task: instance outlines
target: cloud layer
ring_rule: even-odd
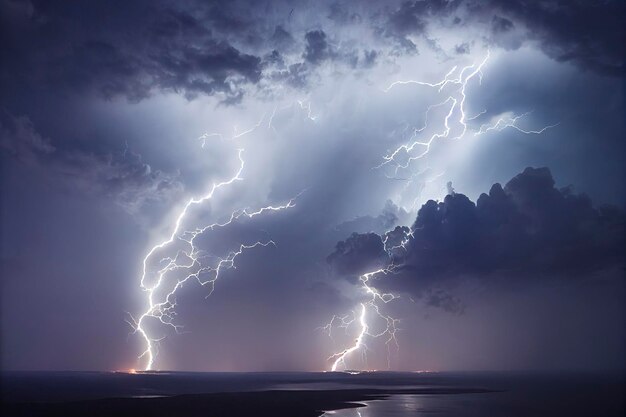
[[[452,192],[440,202],[430,200],[421,207],[411,228],[399,227],[381,236],[372,233],[354,234],[346,240],[338,243],[336,250],[327,258],[330,264],[339,275],[361,274],[385,266],[392,272],[378,274],[377,285],[387,289],[411,293],[415,296],[422,296],[432,287],[463,278],[479,278],[483,280],[517,281],[556,278],[567,280],[590,276],[599,271],[621,270],[624,266],[624,211],[614,207],[594,208],[590,199],[586,195],[574,193],[571,188],[556,189],[551,173],[547,168],[528,168],[504,185],[494,184],[488,194],[482,193],[475,204],[463,194]],[[445,305],[449,300],[437,295],[432,301],[436,304]],[[405,239],[402,247],[396,246]]]
[[[295,201],[295,206],[205,231],[196,243],[208,263],[244,243],[273,240],[276,244],[247,251],[237,258],[237,268],[225,271],[209,300],[206,288],[191,282],[177,293],[176,321],[190,331],[161,341],[160,368],[216,370],[327,369],[327,355],[355,339],[350,331],[334,343],[315,329],[335,315],[350,313],[366,296],[357,275],[393,264],[393,273],[376,275],[371,284],[404,296],[382,308],[402,321],[396,369],[435,369],[425,350],[450,369],[462,369],[476,357],[517,358],[521,367],[547,362],[544,352],[531,364],[520,347],[498,349],[501,333],[475,338],[498,314],[481,315],[476,309],[499,303],[515,285],[515,296],[543,290],[547,303],[530,296],[511,317],[515,329],[534,326],[526,311],[550,313],[559,294],[550,294],[551,282],[585,300],[592,280],[597,301],[584,306],[588,329],[577,318],[574,340],[594,340],[601,323],[621,324],[621,316],[604,309],[611,296],[619,307],[620,280],[594,280],[620,272],[624,212],[594,205],[583,195],[557,187],[548,171],[529,169],[502,187],[490,184],[506,181],[528,166],[549,166],[558,184],[575,184],[595,201],[623,204],[624,154],[621,1],[336,1],[332,0],[186,1],[145,0],[108,2],[0,0],[0,164],[2,168],[2,224],[3,312],[3,364],[13,368],[106,369],[136,367],[141,342],[128,335],[124,312],[141,312],[147,297],[138,284],[143,259],[150,247],[170,236],[183,203],[206,194],[214,183],[230,179],[239,166],[238,149],[245,149],[241,178],[190,210],[168,255],[177,257],[191,231],[230,219],[232,213]],[[458,84],[450,83],[442,90],[417,83],[390,83],[413,80],[436,84],[450,71],[481,62],[490,50],[490,59],[465,89],[466,135],[452,140],[463,129],[458,107],[450,119],[451,135],[433,140],[428,155],[399,170],[383,158],[408,141],[423,141],[444,130],[450,95],[461,101]],[[623,337],[616,332],[592,350],[600,357],[604,346],[617,353]],[[386,348],[371,347],[369,367],[387,367]],[[518,116],[517,128],[530,131],[559,124],[537,135],[500,127]],[[475,284],[495,290],[492,298],[463,291]],[[469,348],[458,339],[464,331],[483,344]],[[579,355],[563,362],[598,364]],[[181,269],[166,278],[173,286],[185,271]],[[524,341],[544,340],[550,329]],[[172,329],[154,329],[158,338]],[[416,144],[415,156],[426,147]]]
[[[267,93],[263,80],[290,79],[291,86],[303,87],[319,65],[330,61],[338,66],[368,68],[379,62],[392,62],[401,56],[418,54],[420,48],[430,48],[445,56],[468,53],[474,46],[467,42],[467,32],[478,30],[472,40],[494,48],[516,49],[527,43],[535,43],[549,56],[559,61],[569,61],[588,69],[615,76],[623,75],[623,1],[510,1],[438,0],[380,3],[354,1],[293,4],[289,2],[188,2],[176,5],[160,2],[139,1],[131,6],[114,2],[93,6],[88,11],[79,3],[50,4],[46,2],[2,0],[3,20],[1,58],[4,64],[0,77],[2,88],[13,88],[16,82],[30,89],[93,91],[107,98],[122,96],[133,101],[142,100],[159,91],[180,93],[191,99],[200,95],[218,95],[227,103],[238,102],[245,93]],[[101,16],[107,16],[106,25],[102,24]],[[446,30],[446,37],[439,34],[442,28]]]

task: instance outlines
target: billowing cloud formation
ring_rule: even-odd
[[[457,278],[467,277],[508,279],[558,277],[566,279],[587,275],[600,270],[623,266],[624,240],[624,213],[620,209],[608,207],[594,208],[588,196],[573,193],[570,188],[556,189],[551,173],[547,168],[528,168],[504,185],[494,184],[488,194],[482,194],[475,203],[463,194],[453,192],[440,202],[431,200],[422,206],[411,229],[399,227],[383,236],[372,234],[354,234],[348,240],[339,243],[334,253],[327,259],[338,274],[361,274],[373,265],[381,265],[385,253],[387,266],[391,266],[391,274],[379,274],[377,284],[385,288],[409,292],[421,297],[429,287]],[[436,293],[427,295],[433,298],[433,304],[455,306],[449,296]],[[387,251],[383,250],[382,241],[396,242],[408,238],[404,248],[390,249],[398,243],[387,244]]]
[[[306,48],[303,56],[306,61],[315,64],[319,63],[330,56],[329,46],[324,31],[319,30],[309,32],[305,35],[306,43]]]
[[[623,59],[623,38],[624,34],[623,21],[625,10],[623,1],[588,1],[540,0],[536,1],[514,0],[489,0],[485,1],[467,0],[444,1],[440,0],[403,2],[395,11],[391,12],[388,20],[383,27],[384,32],[401,40],[403,45],[410,45],[409,50],[415,46],[409,37],[417,35],[431,38],[430,27],[432,21],[436,20],[449,28],[485,24],[487,30],[485,36],[492,45],[516,50],[526,41],[537,42],[546,54],[559,61],[571,61],[588,69],[612,75],[622,75],[624,70]]]
[[[351,67],[370,68],[380,56],[389,64],[400,56],[418,53],[418,43],[444,54],[466,54],[470,47],[465,32],[471,28],[474,40],[493,47],[515,49],[527,42],[537,43],[548,56],[560,61],[570,61],[592,70],[613,75],[623,74],[623,1],[521,1],[430,0],[379,4],[374,2],[315,3],[296,7],[290,2],[190,2],[176,5],[159,2],[135,2],[131,5],[108,2],[86,8],[80,2],[57,4],[35,1],[18,2],[3,0],[0,57],[3,63],[0,79],[3,88],[19,85],[31,88],[54,88],[58,90],[95,91],[107,98],[122,96],[134,101],[143,99],[158,91],[181,93],[190,99],[200,94],[221,95],[226,103],[236,103],[244,95],[264,80],[287,80],[292,87],[305,87],[304,74],[328,60]],[[448,47],[437,31],[443,28],[459,41]]]
[[[148,249],[171,234],[183,203],[206,194],[214,182],[231,178],[239,165],[236,149],[244,149],[242,180],[221,189],[211,200],[193,207],[183,225],[185,231],[230,219],[231,212],[285,204],[294,197],[295,207],[212,229],[197,240],[201,252],[219,257],[242,242],[273,240],[276,244],[244,252],[207,301],[205,288],[190,282],[178,293],[177,320],[189,333],[162,341],[159,367],[176,369],[229,370],[325,369],[330,340],[313,331],[334,315],[348,312],[367,296],[355,276],[394,263],[396,273],[372,277],[371,284],[398,294],[409,292],[416,305],[403,298],[384,307],[402,321],[402,350],[429,335],[421,320],[423,303],[458,314],[471,318],[485,301],[467,288],[488,281],[498,301],[503,291],[487,277],[519,282],[530,291],[543,279],[505,279],[523,275],[562,274],[563,244],[511,197],[520,193],[503,187],[504,198],[483,198],[478,206],[458,194],[425,207],[419,217],[421,230],[412,225],[423,202],[445,197],[447,181],[473,201],[496,181],[506,181],[527,166],[550,166],[561,182],[577,184],[597,201],[621,202],[623,194],[623,96],[619,79],[607,77],[607,67],[622,65],[611,51],[622,39],[595,23],[572,30],[566,25],[584,20],[584,12],[592,3],[558,2],[484,1],[389,1],[329,0],[187,1],[145,0],[108,2],[0,0],[0,105],[2,133],[4,265],[23,265],[6,271],[9,299],[2,313],[7,335],[3,359],[11,368],[108,369],[139,366],[135,357],[144,349],[136,338],[130,338],[121,312],[141,313],[146,294],[140,290],[138,272]],[[467,85],[465,107],[467,135],[455,141],[460,114],[452,114],[450,136],[433,141],[428,154],[395,174],[393,163],[377,168],[394,149],[413,139],[421,141],[442,130],[450,101],[440,105],[457,85],[441,90],[411,83],[385,88],[397,81],[439,82],[449,70],[481,62],[490,51],[484,70]],[[574,273],[589,252],[590,259],[615,261],[598,248],[613,247],[600,232],[596,243],[563,239],[575,247]],[[571,215],[582,230],[611,230],[610,211],[592,209]],[[511,127],[472,134],[520,114],[518,128],[533,130],[559,123],[538,136]],[[395,369],[433,369],[420,347],[420,355],[405,356]],[[344,281],[329,273],[326,258],[337,242],[357,232],[330,257],[335,273],[351,277]],[[547,27],[543,23],[554,12],[567,23]],[[509,259],[515,249],[531,260],[527,264]],[[577,196],[558,191],[554,200],[578,201]],[[595,7],[592,21],[614,21]],[[67,317],[91,317],[73,326],[67,326]],[[372,350],[370,366],[387,366],[385,358],[378,364]],[[438,352],[455,343],[432,343]],[[606,11],[613,13],[618,2],[607,2]],[[591,261],[581,271],[598,270]],[[512,352],[493,348],[508,359]],[[481,280],[454,279],[467,274]],[[134,214],[125,217],[116,204]],[[102,354],[100,347],[105,342],[112,347]],[[528,12],[540,8],[537,20]]]
[[[353,233],[349,238],[344,241],[338,243],[334,252],[328,257],[327,261],[332,264],[336,271],[341,274],[361,274],[373,269],[377,269],[383,266],[387,263],[387,253],[381,236],[374,233],[359,234]]]
[[[195,16],[184,10],[172,10],[151,2],[140,2],[133,5],[103,5],[94,7],[79,19],[76,15],[86,11],[79,5],[67,3],[63,5],[32,2],[21,5],[3,1],[7,17],[3,35],[2,60],[6,65],[0,81],[5,85],[16,81],[41,87],[87,91],[94,90],[105,97],[124,96],[134,101],[146,98],[155,90],[183,93],[190,99],[198,94],[221,93],[230,98],[241,94],[240,88],[242,84],[259,82],[261,58],[241,52],[225,39],[215,38],[210,28],[215,16]],[[104,28],[97,23],[103,15],[111,16]]]
[[[486,14],[498,9],[504,16],[497,20],[497,28],[506,32],[513,29],[515,21],[523,24],[526,28],[525,36],[530,40],[538,41],[545,53],[560,61],[571,61],[586,68],[612,75],[623,75],[624,68],[623,59],[623,41],[624,31],[623,20],[625,13],[624,1],[587,1],[583,0],[569,1],[562,0],[552,1],[522,1],[493,0],[486,2],[477,2],[475,10]]]

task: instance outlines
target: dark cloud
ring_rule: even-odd
[[[558,0],[491,0],[485,1],[467,0],[463,1],[423,0],[425,1],[404,2],[388,14],[389,18],[382,31],[386,36],[396,39],[407,54],[416,46],[408,39],[408,35],[421,36],[425,39],[429,39],[429,27],[436,19],[444,24],[453,15],[452,25],[488,22],[490,34],[489,40],[491,44],[510,49],[518,48],[526,41],[538,42],[542,50],[549,56],[559,61],[570,61],[585,68],[609,75],[624,75],[624,27],[623,22],[626,16],[625,2],[617,0],[597,1],[578,0],[574,1]],[[513,37],[512,31],[519,28],[519,32]],[[458,15],[465,16],[462,20]]]
[[[339,2],[335,2],[330,4],[329,9],[328,18],[338,23],[338,24],[361,23],[363,19],[359,13],[352,11],[350,6],[344,2],[343,4]]]
[[[288,50],[292,48],[296,44],[295,40],[291,34],[280,25],[277,25],[271,38],[271,41],[275,47],[284,50]]]
[[[94,91],[106,98],[121,96],[133,101],[141,100],[159,91],[180,93],[190,99],[202,95],[221,94],[225,103],[238,103],[249,88],[263,78],[277,79],[271,70],[265,75],[262,57],[276,50],[283,56],[292,55],[286,62],[296,66],[298,57],[314,67],[327,60],[346,64],[351,68],[369,68],[375,65],[377,57],[386,54],[390,56],[417,53],[416,36],[422,38],[428,47],[438,50],[439,46],[430,33],[432,28],[446,25],[460,28],[474,24],[487,24],[485,39],[493,45],[509,49],[519,48],[525,41],[536,42],[546,54],[559,61],[570,61],[589,69],[606,74],[618,75],[623,73],[623,31],[624,3],[617,1],[520,1],[431,0],[402,2],[394,6],[331,3],[320,12],[327,20],[313,19],[297,26],[290,20],[292,6],[288,4],[259,2],[234,2],[184,3],[166,6],[159,2],[139,1],[130,5],[112,2],[85,7],[79,2],[54,3],[37,1],[14,2],[5,0],[1,3],[2,19],[0,42],[0,87],[4,92],[47,89],[61,93]],[[340,45],[361,39],[341,39],[326,22],[336,25],[353,25],[366,33],[369,28],[392,44],[389,51],[373,51],[368,44],[346,49]],[[292,74],[289,85],[302,88],[307,84]],[[468,52],[468,47],[464,43],[454,48],[458,54]],[[270,8],[274,14],[262,13]]]
[[[401,3],[400,6],[389,12],[387,21],[383,25],[381,32],[384,36],[395,41],[396,47],[392,54],[413,54],[417,53],[417,47],[413,41],[408,38],[409,35],[418,35],[424,38],[431,47],[435,44],[429,37],[428,29],[430,24],[433,19],[444,17],[454,12],[459,5],[459,1],[432,0],[434,1],[406,1]]]
[[[556,189],[551,173],[547,168],[528,168],[507,183],[505,187],[494,184],[488,194],[481,194],[475,205],[465,194],[451,193],[440,202],[430,200],[422,206],[411,229],[396,228],[384,236],[389,249],[405,238],[409,238],[403,249],[391,252],[387,262],[394,265],[394,275],[381,277],[378,282],[383,287],[409,292],[419,296],[433,286],[456,278],[469,277],[496,279],[537,279],[551,277],[573,279],[616,267],[623,268],[624,236],[624,212],[620,209],[608,207],[594,208],[589,198],[583,194],[575,194],[571,188]],[[382,237],[356,234],[338,244],[337,249],[328,259],[340,274],[365,273],[365,266],[378,265],[384,257],[381,251]],[[443,297],[434,297],[437,304],[449,302]]]
[[[335,275],[355,275],[394,264],[394,272],[373,278],[371,284],[454,314],[468,313],[458,325],[488,344],[483,331],[490,323],[465,324],[485,299],[473,292],[473,284],[486,284],[497,300],[517,282],[527,294],[551,276],[570,280],[620,266],[623,212],[594,206],[571,190],[556,190],[544,171],[532,171],[476,200],[474,193],[530,164],[549,164],[562,181],[575,182],[599,199],[619,201],[622,195],[623,103],[619,80],[583,72],[572,65],[554,65],[538,51],[581,66],[586,61],[616,62],[605,42],[619,45],[611,16],[606,27],[582,27],[570,14],[583,16],[579,2],[553,2],[564,21],[552,26],[544,17],[553,11],[528,12],[547,2],[495,1],[340,2],[224,1],[24,1],[0,0],[0,108],[25,117],[0,117],[3,175],[3,229],[8,240],[7,254],[29,268],[5,274],[21,290],[5,290],[12,302],[3,312],[9,368],[115,368],[136,366],[137,339],[129,339],[121,311],[136,313],[143,307],[137,272],[149,246],[170,235],[177,207],[189,197],[204,195],[214,181],[230,178],[236,168],[235,148],[245,147],[243,177],[191,211],[183,230],[227,221],[232,211],[281,204],[298,195],[293,208],[240,221],[198,237],[201,254],[222,255],[241,242],[272,239],[277,245],[246,251],[220,282],[216,293],[207,303],[206,292],[190,283],[180,295],[180,324],[197,324],[188,336],[167,339],[159,367],[212,370],[321,369],[327,356],[312,330],[334,315],[349,311],[364,294]],[[525,136],[513,129],[495,130],[475,141],[435,140],[428,156],[414,162],[413,181],[389,181],[376,166],[423,122],[427,106],[435,102],[436,89],[408,85],[386,94],[380,90],[394,80],[436,81],[455,65],[463,66],[483,56],[488,43],[493,53],[481,84],[472,82],[467,98],[468,129],[506,115],[534,110],[519,126],[530,129],[561,122],[541,136]],[[383,307],[401,319],[406,341],[429,335],[422,322],[409,319],[418,310],[404,298]],[[390,197],[406,208],[444,194],[447,178],[456,186],[442,202],[428,202],[419,214],[381,205]],[[214,131],[226,137],[256,126],[253,132],[235,141],[210,139],[202,151],[197,136]],[[433,364],[419,355],[403,355],[396,369],[423,369]],[[473,347],[463,354],[499,353],[507,367],[515,351]],[[442,127],[444,107],[429,116],[424,138]],[[95,295],[100,316],[67,327],[67,316],[82,317],[92,313]],[[493,15],[512,23],[509,30],[492,31]],[[434,333],[460,336],[456,328],[436,323]],[[188,104],[173,96],[216,96]],[[553,305],[538,311],[535,299],[523,303],[524,310],[549,312]],[[456,342],[433,340],[432,349],[444,350]],[[590,286],[561,284],[557,286],[585,293]],[[119,217],[115,202],[136,215]],[[601,321],[616,325],[620,316],[606,314]],[[533,319],[522,319],[510,327],[533,326]],[[242,104],[236,108],[212,107],[215,102]],[[145,157],[123,148],[124,138]],[[93,331],[115,325],[120,334]],[[270,366],[259,350],[277,356]],[[464,367],[434,355],[435,362]],[[519,53],[497,51],[525,46]],[[574,341],[595,340],[582,333]],[[104,354],[97,344],[113,344]],[[61,348],[68,339],[75,351]],[[379,367],[372,351],[370,367]],[[40,322],[32,332],[19,331]],[[174,257],[183,240],[172,246]]]
[[[469,54],[470,52],[470,47],[469,43],[461,43],[463,44],[456,45],[455,48],[455,52],[458,54]]]
[[[374,269],[378,269],[388,263],[388,256],[381,236],[374,233],[369,233],[363,234],[353,233],[349,238],[344,241],[338,242],[334,252],[328,256],[327,261],[338,274],[347,275],[359,275]]]
[[[399,8],[390,14],[389,18],[388,27],[392,34],[397,35],[403,35],[419,33],[425,33],[430,18],[434,16],[439,16],[446,15],[454,11],[460,2],[458,1],[433,0],[431,1],[407,1],[401,4]]]
[[[259,81],[261,74],[261,59],[255,56],[244,54],[225,42],[206,41],[202,46],[182,47],[178,50],[164,51],[156,60],[157,66],[154,75],[157,85],[162,89],[184,92],[187,97],[193,97],[199,93],[211,95],[216,92],[221,92],[231,97],[241,95],[241,90],[231,84],[229,78],[233,77],[232,82],[236,85],[240,83],[255,83]]]
[[[306,44],[303,56],[306,62],[313,64],[318,64],[331,57],[331,49],[326,39],[327,37],[325,32],[321,30],[314,30],[306,33],[305,38]]]
[[[115,153],[97,153],[74,149],[59,149],[53,145],[51,141],[38,133],[28,117],[15,117],[4,113],[0,119],[0,149],[14,159],[33,168],[43,168],[48,178],[55,177],[65,184],[72,184],[87,192],[98,193],[110,198],[130,213],[137,213],[146,203],[168,201],[181,192],[183,187],[178,178],[178,173],[169,174],[158,170],[153,170],[151,166],[142,161],[141,155],[125,150]]]
[[[508,32],[514,28],[514,23],[509,20],[505,18],[501,17],[497,15],[494,15],[491,21],[491,31],[496,35]]]
[[[475,11],[482,13],[497,12],[499,16],[493,15],[492,27],[496,33],[509,31],[518,22],[527,28],[525,36],[530,40],[537,41],[546,54],[559,61],[571,61],[585,68],[611,75],[624,75],[624,19],[626,15],[625,3],[619,0],[597,1],[578,0],[574,1],[559,0],[555,1],[525,1],[494,0],[486,2],[474,3]]]
[[[302,58],[313,67],[327,61],[331,61],[336,64],[343,64],[353,69],[360,68],[372,68],[375,64],[379,53],[375,50],[362,49],[362,51],[357,48],[344,45],[332,45],[328,40],[326,33],[321,30],[308,31],[305,35],[305,49]]]
[[[142,63],[135,57],[124,53],[116,47],[108,43],[99,41],[88,41],[74,48],[66,55],[50,62],[48,69],[45,74],[32,74],[45,82],[62,88],[67,87],[75,90],[96,89],[106,98],[110,98],[120,95],[134,101],[140,100],[148,97],[153,86],[153,81],[148,80],[149,75],[144,71]]]
[[[237,32],[239,33],[249,28],[251,23],[244,18],[242,13],[237,13],[232,10],[226,5],[216,5],[211,8],[208,14],[209,21],[211,22],[211,27],[224,32]]]
[[[264,64],[274,65],[275,66],[280,67],[284,67],[284,60],[282,55],[281,55],[279,51],[275,50],[272,51],[272,52],[268,54],[263,58]]]
[[[22,88],[85,91],[96,91],[107,98],[123,96],[133,101],[144,99],[157,90],[181,93],[190,98],[203,94],[221,93],[230,99],[241,95],[243,86],[258,82],[261,76],[261,58],[242,52],[226,40],[215,37],[212,31],[224,25],[235,25],[233,21],[214,7],[206,18],[182,11],[160,8],[155,4],[140,2],[128,8],[107,7],[100,5],[88,11],[72,3],[57,7],[36,3],[29,16],[25,16],[20,25],[12,24],[3,29],[1,58],[4,64],[0,77],[0,84],[5,88],[15,88],[15,82],[20,83]],[[108,26],[102,26],[98,13],[109,17]]]
[[[373,232],[382,234],[396,225],[396,224],[405,222],[406,220],[410,220],[409,213],[394,204],[391,200],[387,200],[381,214],[377,216],[359,216],[351,220],[342,223],[336,226],[336,231],[339,233],[344,233],[348,234],[353,232],[362,233]]]
[[[379,53],[375,50],[368,50],[370,51],[365,50],[364,52],[363,50],[363,57],[361,66],[365,68],[369,68],[374,66],[379,55]]]
[[[297,63],[288,66],[288,68],[273,72],[269,74],[269,78],[275,81],[279,82],[283,82],[293,87],[298,88],[303,88],[307,85],[308,81],[308,77],[310,73],[309,67],[304,63]]]

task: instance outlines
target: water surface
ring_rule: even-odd
[[[522,417],[533,416],[569,417],[596,416],[616,417],[624,415],[624,378],[618,374],[569,373],[565,374],[523,373],[412,373],[388,372],[342,373],[222,373],[156,372],[135,374],[90,372],[4,372],[2,376],[2,398],[4,403],[13,405],[10,410],[16,415],[29,415],[25,406],[35,404],[44,415],[72,414],[64,405],[80,403],[83,411],[107,403],[108,399],[123,399],[122,411],[129,403],[134,411],[160,400],[158,408],[199,400],[198,407],[192,413],[211,415],[212,404],[228,404],[239,397],[258,400],[258,407],[300,397],[307,400],[306,408],[303,400],[302,415],[323,415],[327,417],[482,416]],[[220,411],[220,415],[231,415],[226,411]],[[336,396],[338,401],[325,401]],[[258,415],[263,415],[263,410],[258,409]],[[46,414],[46,410],[56,410]]]

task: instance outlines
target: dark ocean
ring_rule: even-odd
[[[282,399],[295,399],[296,407],[291,403],[292,417],[318,415],[339,417],[450,416],[552,416],[574,417],[578,416],[613,417],[624,416],[625,387],[623,374],[574,373],[557,374],[500,372],[440,373],[370,372],[352,373],[199,373],[186,372],[118,373],[90,372],[3,372],[2,380],[3,415],[127,415],[144,415],[141,406],[161,401],[154,412],[146,411],[146,415],[217,415],[281,415],[262,409],[267,405],[280,410]],[[228,413],[228,403],[219,402],[221,408],[211,405],[225,398],[239,406],[241,401],[248,401],[248,411]],[[178,402],[186,405],[209,396],[211,401],[177,412],[177,403],[167,400],[179,398]],[[326,399],[336,394],[351,408],[337,409],[344,406],[329,405]],[[308,410],[303,409],[306,401],[314,403]],[[298,401],[299,395],[308,400]],[[112,401],[116,407],[108,408]],[[204,397],[196,394],[213,394]]]

